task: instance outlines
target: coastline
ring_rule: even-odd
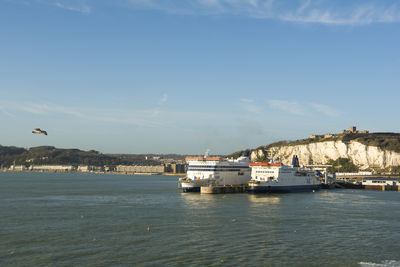
[[[77,172],[65,171],[28,171],[26,170],[22,171],[2,170],[0,172],[7,173],[54,173],[73,174],[106,174],[125,175],[146,175],[150,176],[153,175],[172,176],[184,176],[187,174],[185,173],[141,173],[135,172],[137,173],[131,172],[98,172],[94,171],[90,172],[81,172],[75,171]]]

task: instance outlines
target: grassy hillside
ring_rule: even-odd
[[[93,150],[88,151],[84,151],[77,149],[61,149],[50,146],[44,146],[34,147],[29,149],[14,147],[0,146],[0,165],[4,167],[10,167],[14,162],[18,165],[44,165],[48,164],[63,165],[89,165],[93,166],[114,165],[122,164],[127,165],[159,165],[159,161],[145,160],[143,155],[131,155],[130,157],[113,155],[105,155]]]

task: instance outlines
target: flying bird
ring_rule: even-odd
[[[47,135],[47,132],[43,130],[39,129],[41,128],[37,128],[33,130],[32,133],[35,134],[42,134]]]

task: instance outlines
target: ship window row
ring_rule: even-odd
[[[274,171],[256,171],[256,173],[274,173]]]
[[[187,168],[231,168],[234,166],[224,166],[208,165],[191,165]],[[233,167],[242,168],[249,168],[249,166],[235,166]]]
[[[214,169],[216,168],[211,169],[197,168],[189,168],[188,171],[241,171],[241,169]]]

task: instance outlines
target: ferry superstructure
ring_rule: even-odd
[[[251,171],[249,165],[250,161],[248,157],[240,157],[237,159],[229,159],[217,157],[193,157],[185,158],[188,164],[188,168],[186,177],[179,179],[179,187],[185,192],[200,192],[200,187],[210,185],[216,186],[225,185],[246,185],[249,181],[251,177]]]
[[[320,189],[321,185],[320,177],[319,179],[312,170],[299,167],[297,156],[293,159],[294,164],[290,166],[279,162],[276,163],[272,161],[268,163],[250,163],[251,171],[251,179],[249,182],[249,192],[256,193],[266,193],[279,192],[284,193],[304,191],[310,191]]]

